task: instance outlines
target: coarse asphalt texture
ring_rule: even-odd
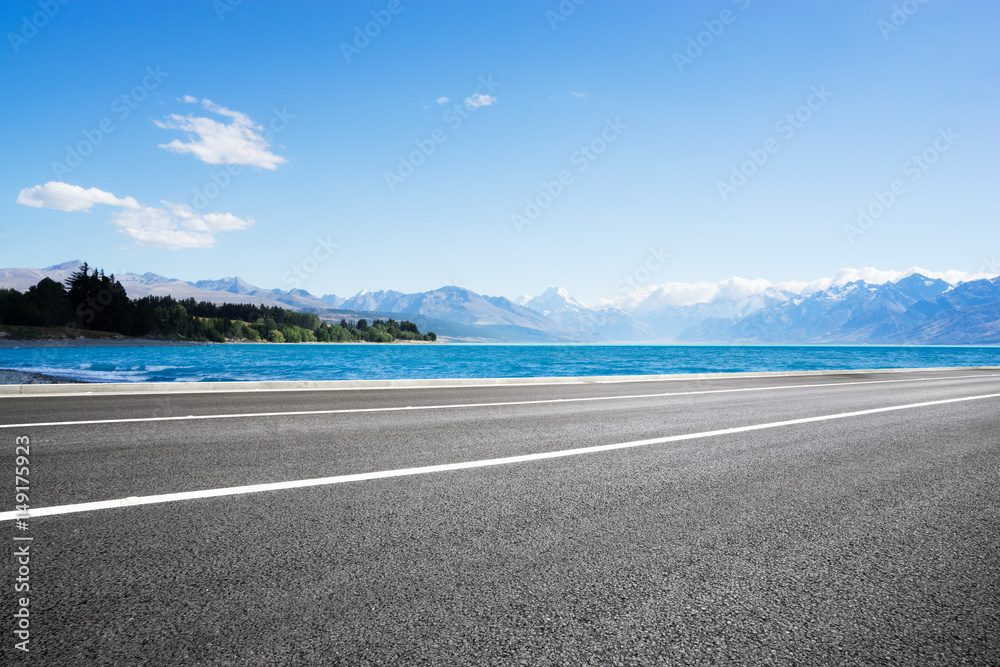
[[[3,664],[70,665],[375,665],[1000,664],[1000,395],[551,459],[354,482],[29,518],[26,532],[7,525],[7,583],[3,588]],[[301,391],[86,394],[86,387],[68,387],[64,395],[0,395],[0,427],[11,470],[16,436],[30,437],[30,495],[33,508],[518,456],[899,406],[1000,394],[1000,369],[945,369],[552,384]],[[31,536],[31,653],[14,650],[13,536]]]

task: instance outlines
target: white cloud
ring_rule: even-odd
[[[760,294],[775,286],[765,279],[747,279],[739,277],[735,277],[717,282],[708,282],[704,281],[689,283],[675,282],[642,287],[628,294],[612,299],[601,299],[599,305],[609,305],[630,310],[641,310],[668,306],[687,306],[702,303],[710,303],[721,300],[730,300],[739,301]]]
[[[263,127],[244,114],[218,105],[207,99],[201,99],[201,107],[212,113],[231,120],[227,122],[203,116],[173,114],[161,121],[154,121],[157,127],[186,132],[188,141],[175,140],[158,146],[177,153],[189,153],[209,164],[239,164],[272,170],[287,162],[286,158],[277,155],[270,151],[271,145]],[[182,101],[195,104],[198,99],[184,95]]]
[[[138,245],[171,249],[213,247],[216,233],[246,229],[255,223],[252,219],[241,219],[229,213],[198,213],[188,205],[163,202],[165,208],[142,206],[132,197],[119,198],[109,193],[94,188],[88,189],[60,182],[50,182],[43,185],[25,189],[18,194],[17,203],[36,208],[49,208],[69,212],[89,210],[94,204],[108,205],[121,209],[112,215],[111,223],[119,227],[121,232],[133,239]]]
[[[138,245],[171,249],[198,248],[206,248],[214,246],[216,233],[246,229],[255,223],[252,219],[241,219],[229,213],[221,214],[199,214],[187,205],[162,202],[166,208],[144,207],[137,209],[123,210],[115,214],[111,222],[120,228],[121,232],[134,240]]]
[[[437,104],[441,105],[445,104],[451,100],[447,97],[444,96],[440,97],[436,100]]]
[[[569,94],[580,99],[587,99],[590,97],[590,93],[586,93],[578,92],[572,90],[568,90]]]
[[[110,193],[95,188],[85,189],[81,187],[61,182],[50,182],[21,190],[16,201],[20,204],[31,207],[40,208],[47,208],[69,212],[76,211],[88,211],[93,205],[98,204],[127,208],[139,208],[137,201],[131,197],[119,198]]]
[[[465,99],[465,105],[471,108],[476,108],[484,106],[489,106],[497,102],[497,98],[494,96],[478,93],[477,93]]]

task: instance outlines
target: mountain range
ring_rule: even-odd
[[[1000,278],[975,280],[954,285],[918,274],[913,274],[896,282],[877,285],[856,281],[803,296],[797,296],[738,318],[708,318],[699,325],[685,330],[678,338],[679,342],[797,343],[874,344],[1000,344]]]
[[[553,285],[538,296],[516,299],[485,296],[455,285],[409,295],[398,291],[362,291],[348,299],[329,294],[318,297],[302,289],[282,290],[261,288],[236,277],[190,282],[150,273],[115,274],[131,297],[170,295],[178,299],[193,298],[200,301],[262,304],[313,313],[328,320],[405,316],[423,330],[434,330],[443,340],[481,342],[653,342],[768,344],[1000,344],[1000,278],[972,280],[955,284],[916,273],[880,284],[854,280],[803,293],[770,286],[745,292],[720,294],[691,303],[678,303],[665,287],[652,288],[637,296],[587,307],[565,289]],[[63,282],[82,265],[78,260],[39,269],[20,268],[0,269],[0,287],[25,291],[44,277]]]

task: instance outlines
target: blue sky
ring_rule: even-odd
[[[999,273],[1000,217],[996,182],[1000,149],[1000,7],[994,3],[721,0],[695,3],[525,2],[298,2],[183,0],[167,3],[7,2],[0,6],[4,160],[0,164],[0,266],[40,267],[75,258],[118,272],[152,272],[189,280],[236,275],[261,286],[351,295],[363,288],[420,291],[455,283],[489,295],[536,294],[557,283],[585,302],[620,294],[623,276],[641,286],[677,282],[716,282],[735,276],[781,283],[830,277],[844,267]]]

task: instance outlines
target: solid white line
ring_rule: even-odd
[[[130,423],[270,417],[348,414],[469,408],[497,407],[632,399],[749,392],[857,385],[915,382],[957,379],[964,379],[968,376],[951,376],[947,377],[913,378],[895,380],[880,380],[757,387],[615,396],[601,396],[481,403],[416,406],[400,406],[373,408],[353,408],[321,410],[196,415],[48,422],[12,424],[0,424],[0,429]],[[974,377],[999,377],[999,373]]]
[[[995,398],[1000,398],[1000,394],[982,395],[909,404],[745,426],[620,443],[474,461],[309,479],[175,493],[31,509],[27,516],[14,511],[0,513],[0,521],[48,516],[204,498],[240,495],[270,491],[323,486],[362,481],[427,474],[543,460],[719,436],[803,424],[947,404]]]
[[[262,381],[104,383],[69,385],[0,385],[0,400],[7,398],[39,398],[77,396],[96,397],[102,396],[210,393],[245,393],[359,391],[376,391],[416,389],[495,388],[529,386],[605,384],[624,384],[658,382],[688,382],[698,380],[753,379],[787,377],[819,377],[829,375],[860,374],[887,374],[932,372],[998,370],[998,366],[972,366],[966,367],[891,368],[873,369],[846,369],[811,371],[774,371],[608,376],[588,376],[505,378],[461,378],[405,380]],[[51,387],[64,387],[67,391],[41,391]],[[119,392],[112,388],[123,388]]]

